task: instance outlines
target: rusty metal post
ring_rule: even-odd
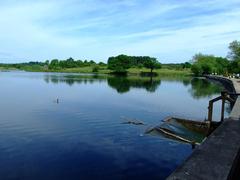
[[[208,112],[208,120],[211,124],[212,120],[213,108],[213,102],[211,101],[209,101]]]
[[[225,98],[222,99],[222,103],[221,116],[221,121],[222,123],[224,119],[224,115],[225,105]]]
[[[222,92],[222,95],[213,99],[209,101],[208,112],[208,120],[211,125],[212,121],[213,109],[213,103],[219,101],[219,100],[223,100],[223,96],[225,101],[228,97],[227,98],[227,93],[226,92]],[[224,117],[224,111],[223,112],[223,119]],[[222,109],[224,110],[224,108]]]
[[[222,99],[222,103],[221,114],[221,122],[223,122],[224,118],[224,117],[225,103],[227,95],[227,92],[223,91],[224,92],[221,92]]]

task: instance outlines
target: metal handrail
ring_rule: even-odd
[[[235,95],[239,96],[240,94],[240,93],[236,94],[238,93],[229,93],[226,91],[222,91],[221,94],[221,96],[215,98],[209,101],[208,112],[208,120],[210,123],[210,124],[212,123],[213,107],[214,102],[216,102],[220,100],[222,100],[221,118],[221,123],[224,119],[224,114],[225,106],[225,102],[228,101],[231,103],[233,103],[236,101],[234,100],[229,96],[231,95]]]

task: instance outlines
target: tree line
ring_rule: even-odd
[[[92,68],[92,72],[97,72],[101,67],[106,68],[110,70],[114,73],[126,73],[128,69],[133,67],[138,68],[149,68],[151,73],[152,73],[154,69],[162,68],[161,67],[160,61],[159,63],[156,58],[147,56],[135,56],[119,55],[117,56],[108,58],[107,64],[103,62],[96,63],[94,60],[75,60],[71,57],[65,60],[60,60],[56,59],[50,60],[52,61],[47,60],[44,62],[31,62],[27,63],[7,64],[0,64],[1,67],[14,68],[25,70],[38,70],[36,71],[47,70],[60,71],[63,69],[73,68],[90,67]]]
[[[193,57],[191,61],[192,66],[191,67],[192,72],[197,76],[207,74],[212,74],[212,73],[216,74],[227,75],[226,76],[230,74],[239,74],[240,72],[240,41],[234,41],[229,44],[229,52],[227,56],[228,57],[222,58],[224,57],[217,57],[213,55],[208,55],[199,53],[194,56]]]
[[[74,60],[74,59],[70,57],[71,58],[65,59],[67,60],[62,60],[54,59],[49,62],[47,59],[46,64],[47,66],[48,64],[48,68],[51,70],[59,70],[69,68],[73,68],[82,67],[98,65],[101,66],[105,66],[106,64],[102,62],[96,63],[95,61],[91,60],[90,61],[86,60],[82,61],[83,60]]]
[[[104,62],[96,63],[95,61],[91,60],[90,61],[84,60],[86,61],[78,60],[74,60],[73,58],[69,58],[66,60],[61,60],[55,59],[51,61],[46,61],[45,65],[46,64],[50,70],[59,70],[69,68],[75,68],[80,67],[91,66],[95,67],[95,71],[97,71],[96,67],[101,66],[108,66],[106,67],[116,73],[123,73],[127,72],[127,69],[134,67],[142,68],[143,67],[149,68],[152,73],[153,69],[161,68],[161,64],[155,58],[147,56],[135,56],[119,55],[115,57],[109,57],[108,60],[107,64],[103,63]]]
[[[93,60],[75,60],[71,57],[65,60],[52,59],[51,61],[47,60],[43,62],[15,63],[16,64],[0,64],[0,67],[9,68],[15,68],[24,70],[35,71],[60,71],[63,69],[73,68],[90,67],[92,68],[92,72],[97,72],[101,69],[108,69],[115,73],[126,73],[129,68],[148,68],[152,74],[154,69],[158,69],[162,67],[165,69],[175,69],[177,70],[190,69],[194,75],[201,76],[201,75],[214,73],[219,74],[226,75],[235,73],[236,74],[240,73],[240,41],[235,40],[229,44],[229,52],[227,57],[218,57],[211,55],[199,53],[193,56],[193,57],[189,62],[174,64],[161,64],[156,58],[148,56],[136,56],[120,55],[108,58],[107,63],[101,62],[97,63]]]
[[[160,62],[158,62],[156,58],[147,56],[131,56],[123,55],[119,55],[115,57],[109,57],[107,64],[109,69],[114,71],[116,73],[126,73],[127,69],[131,68],[132,67],[142,68],[143,67],[150,69],[151,73],[152,73],[154,69],[158,69],[162,67],[161,66]]]

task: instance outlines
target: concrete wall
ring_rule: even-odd
[[[236,100],[229,118],[224,120],[224,121],[203,143],[195,149],[191,156],[179,167],[166,179],[171,180],[204,180],[206,179],[223,180],[240,179],[240,96]],[[221,82],[225,87],[228,87],[230,92],[236,93],[240,93],[240,80],[233,79],[229,79],[224,77],[216,76],[205,76],[207,78]]]
[[[212,80],[217,81],[222,83],[228,92],[232,93],[236,93],[236,91],[233,83],[232,80],[224,77],[218,76],[214,76],[208,75],[204,77],[207,77],[205,78]]]

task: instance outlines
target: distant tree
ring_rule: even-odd
[[[236,40],[232,42],[231,42],[229,46],[230,51],[228,55],[228,56],[231,60],[229,67],[229,71],[233,73],[240,73],[240,41],[236,41]]]
[[[99,66],[98,65],[94,65],[92,69],[92,73],[93,72],[95,73],[99,71]]]
[[[83,65],[83,61],[79,60],[76,61],[77,67],[82,67]]]
[[[85,66],[89,66],[91,64],[87,61],[89,60],[84,60],[83,65]]]
[[[201,65],[196,63],[192,65],[191,69],[193,73],[197,76],[203,75],[201,74],[203,73],[202,70]]]
[[[192,68],[192,72],[196,75],[210,74],[211,73],[216,72],[216,58],[212,55],[205,55],[200,53],[193,56],[192,60],[193,64]]]
[[[127,72],[127,69],[131,67],[136,67],[138,68],[145,67],[150,69],[152,74],[154,69],[161,68],[161,64],[155,58],[147,56],[131,56],[123,55],[119,55],[115,57],[110,57],[108,60],[108,68],[114,71],[115,72]]]
[[[181,64],[183,69],[186,69],[191,68],[192,65],[190,64],[192,63],[186,62]]]
[[[99,62],[98,65],[101,66],[105,66],[107,65],[103,62]]]
[[[128,68],[130,68],[130,58],[128,56],[124,55],[120,55],[116,57],[110,57],[108,60],[108,69],[110,69],[114,71],[116,73],[126,73]]]
[[[65,62],[64,60],[64,68],[73,68],[77,66],[77,65],[73,58],[72,57],[68,58]]]
[[[161,68],[161,64],[155,59],[157,58],[148,58],[144,63],[144,67],[149,68],[151,71],[152,74],[154,69],[158,69]]]
[[[207,74],[215,73],[225,75],[227,75],[229,70],[229,63],[228,59],[221,57],[216,57],[212,55],[205,55],[200,53],[193,56],[193,57],[191,62],[193,63],[191,69],[194,74],[198,76],[200,75]]]
[[[89,64],[93,65],[97,63],[92,60],[91,61],[90,59]]]
[[[45,63],[45,65],[49,65],[49,60],[46,60]]]
[[[59,67],[59,60],[57,59],[53,59],[49,65],[49,69],[58,69]]]
[[[236,41],[236,40],[232,42],[229,44],[230,53],[229,51],[228,56],[231,60],[235,61],[239,61],[240,59],[240,41]]]
[[[227,58],[219,57],[215,57],[216,62],[216,66],[217,72],[218,74],[227,75],[229,71],[230,62],[229,61]]]

